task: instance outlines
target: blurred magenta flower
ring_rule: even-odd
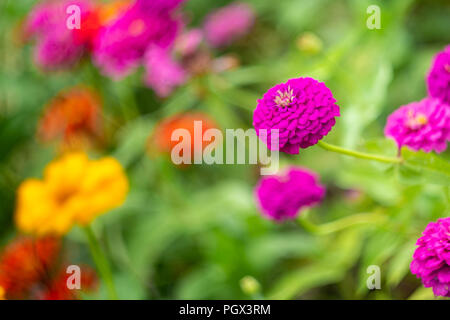
[[[260,135],[259,129],[268,129],[267,138],[260,137],[268,146],[272,151],[270,130],[275,129],[279,129],[279,150],[291,154],[298,154],[300,148],[306,148],[317,143],[320,140],[329,132],[336,122],[335,118],[341,114],[339,108],[331,92],[323,83],[311,78],[306,77],[293,79],[273,87],[264,94],[263,98],[259,100],[253,115],[253,124],[258,135]]]
[[[187,78],[187,75],[184,69],[175,61],[171,58],[170,50],[161,48],[157,46],[151,46],[148,50],[145,56],[145,64],[146,70],[145,83],[155,91],[158,96],[162,97],[166,97],[172,92],[174,88],[186,82]]]
[[[387,137],[391,137],[396,141],[399,148],[405,145],[416,151],[421,150],[429,153],[433,150],[439,153],[445,150],[447,146],[447,141],[450,140],[450,106],[443,103],[438,99],[432,98],[426,98],[418,102],[413,102],[401,107],[395,111],[388,117],[384,132]]]
[[[125,76],[141,63],[147,48],[152,45],[156,45],[166,49],[173,44],[180,23],[173,13],[173,9],[182,1],[177,0],[167,1],[158,0],[156,1],[148,1],[138,0],[133,3],[129,9],[111,23],[102,29],[96,40],[94,50],[94,60],[106,76],[111,76],[117,79]]]
[[[203,33],[201,29],[191,29],[186,31],[179,35],[175,42],[175,52],[182,56],[187,56],[191,55],[196,52],[201,43],[203,39]]]
[[[429,95],[433,97],[441,99],[446,104],[450,105],[450,45],[448,45],[442,52],[438,53],[434,59],[433,64],[427,78],[427,84]]]
[[[232,42],[248,33],[254,22],[255,16],[252,8],[248,4],[236,2],[212,12],[206,17],[204,25],[205,36],[208,43],[213,47],[222,47],[231,44]]]
[[[425,229],[422,236],[417,241],[418,248],[414,252],[412,261],[410,266],[411,272],[421,279],[425,287],[432,287],[434,294],[438,296],[450,297],[450,217],[438,219],[437,222],[430,222]]]
[[[55,69],[69,67],[75,64],[82,56],[86,47],[86,43],[78,41],[74,34],[74,29],[67,28],[66,21],[68,16],[66,12],[67,7],[71,5],[76,5],[80,8],[81,20],[82,20],[92,13],[94,9],[92,3],[87,0],[66,0],[62,1],[47,1],[40,3],[34,7],[29,15],[25,24],[25,33],[29,36],[35,38],[37,43],[34,54],[37,64],[47,69]]]
[[[302,208],[314,205],[321,201],[325,194],[325,188],[319,184],[317,175],[303,168],[297,167],[290,167],[284,174],[280,175],[263,177],[258,184],[255,191],[257,201],[262,212],[267,218],[279,221],[289,219],[295,219],[299,214]]]
[[[172,10],[179,6],[182,2],[187,1],[185,0],[136,0],[137,4],[141,7],[141,9],[148,11],[159,11]]]

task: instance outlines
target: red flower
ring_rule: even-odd
[[[31,288],[36,283],[44,282],[48,275],[57,257],[60,248],[60,244],[59,240],[49,237],[37,239],[31,238],[19,238],[7,246],[4,250],[0,260],[0,286],[4,288],[7,298],[19,298],[25,295]]]
[[[80,299],[79,293],[81,289],[83,291],[87,290],[91,291],[97,287],[97,278],[94,270],[87,266],[80,267],[81,271],[81,286],[80,290],[77,289],[69,289],[67,283],[69,278],[71,274],[66,273],[66,268],[64,268],[56,275],[46,291],[43,294],[41,298],[44,300],[76,300]]]
[[[59,260],[61,244],[57,238],[51,237],[40,238],[24,237],[20,237],[16,239],[4,249],[0,258],[0,287],[6,299],[34,299],[57,300],[71,300],[80,298],[79,294],[80,290],[68,288],[68,279],[72,274],[66,272],[67,266],[61,264]],[[98,281],[94,270],[87,266],[82,266],[80,277],[81,290],[94,290]]]

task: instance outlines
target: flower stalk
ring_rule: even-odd
[[[402,162],[404,160],[400,157],[391,157],[380,155],[368,153],[361,152],[347,149],[327,143],[322,141],[318,141],[317,145],[326,150],[350,156],[357,158],[369,160],[373,160],[386,163],[390,163],[397,164]]]
[[[378,213],[365,213],[357,214],[345,217],[325,224],[317,225],[311,222],[308,218],[308,214],[309,213],[305,212],[297,219],[298,223],[306,230],[311,233],[319,235],[325,235],[337,232],[350,227],[357,225],[376,223],[380,223],[386,220],[385,216]]]
[[[109,297],[112,300],[117,300],[118,298],[112,275],[111,269],[108,261],[90,225],[86,225],[83,229],[88,240],[89,245],[92,257],[101,276],[106,285]]]

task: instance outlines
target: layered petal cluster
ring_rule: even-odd
[[[335,117],[340,116],[340,110],[331,92],[323,83],[311,78],[306,77],[302,78],[291,79],[285,83],[279,84],[268,90],[258,102],[253,115],[253,124],[259,137],[266,143],[269,149],[274,150],[279,150],[291,154],[298,154],[300,148],[306,148],[317,143],[320,140],[329,132],[336,122]],[[279,139],[272,138],[272,130],[278,130]],[[272,144],[272,140],[277,142],[278,146]],[[264,128],[266,131],[259,131]],[[263,135],[264,132],[268,133]]]
[[[428,94],[432,97],[438,98],[448,105],[450,105],[450,44],[442,52],[438,53],[434,59],[432,66],[428,74],[427,79]]]
[[[123,169],[119,162],[113,158],[107,157],[96,160],[89,160],[86,154],[74,152],[65,155],[47,165],[43,180],[33,179],[28,179],[21,184],[18,190],[15,220],[18,227],[21,231],[40,235],[49,234],[61,235],[67,233],[74,224],[86,225],[99,215],[122,204],[128,191],[128,181]]]
[[[305,169],[298,167],[291,167],[282,175],[263,177],[259,182],[255,190],[256,199],[263,214],[268,218],[276,221],[280,221],[288,219],[295,219],[303,208],[315,205],[321,201],[325,194],[325,188],[319,184],[317,175]]]
[[[65,0],[61,1],[46,1],[35,6],[29,15],[25,25],[25,32],[30,36],[36,39],[37,43],[34,54],[36,62],[45,69],[56,69],[69,67],[76,63],[81,57],[85,51],[91,39],[86,36],[82,37],[76,36],[74,30],[67,27],[67,20],[69,16],[67,12],[68,7],[74,5],[80,9],[80,21],[91,21],[94,14],[94,7],[90,0]],[[79,30],[92,30],[86,26],[86,28]]]
[[[255,19],[255,15],[252,8],[248,4],[236,2],[217,10],[211,13],[206,17],[204,25],[205,36],[208,43],[213,47],[220,47],[228,45],[237,39],[247,34],[253,24]]]
[[[141,63],[146,51],[150,46],[155,45],[163,48],[167,48],[173,44],[179,24],[178,20],[174,15],[173,11],[181,1],[161,1],[163,0],[151,1],[137,0],[122,14],[108,25],[101,29],[95,41],[94,50],[94,60],[104,74],[116,78],[120,78],[128,74]]]
[[[384,132],[386,136],[393,138],[397,143],[398,147],[407,146],[416,151],[421,150],[428,152],[435,151],[439,153],[445,150],[447,146],[447,141],[450,140],[450,105],[443,104],[441,100],[434,98],[425,98],[418,102],[413,102],[401,107],[395,111],[388,117]]]
[[[413,259],[410,266],[411,272],[421,279],[425,287],[432,287],[434,294],[438,296],[450,297],[450,216],[428,224],[423,233],[423,236],[418,239],[417,243],[418,247],[413,254]]]
[[[157,46],[153,46],[147,50],[145,58],[146,73],[145,80],[146,85],[152,88],[159,97],[166,97],[172,92],[174,88],[186,82],[188,76],[186,72],[180,64],[174,60],[172,58],[169,50]]]

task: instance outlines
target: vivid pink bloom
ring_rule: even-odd
[[[86,43],[78,42],[74,36],[74,30],[68,29],[66,24],[68,16],[66,12],[67,7],[71,5],[77,5],[81,10],[81,22],[93,9],[91,2],[87,0],[65,0],[61,1],[47,1],[40,3],[33,8],[25,24],[25,32],[30,36],[35,38],[37,43],[34,55],[37,63],[41,66],[47,69],[55,69],[69,67],[76,63],[82,56],[86,48]]]
[[[204,25],[205,36],[208,43],[214,47],[222,47],[231,44],[232,42],[248,33],[254,22],[255,16],[252,8],[248,4],[236,2],[213,12],[207,16]]]
[[[437,222],[430,222],[423,233],[423,236],[418,239],[416,245],[418,246],[413,255],[413,259],[410,266],[411,272],[421,279],[425,287],[432,287],[434,294],[438,296],[450,297],[450,217],[438,219]]]
[[[442,103],[439,99],[431,98],[426,98],[418,102],[413,102],[401,107],[395,111],[388,117],[384,132],[386,136],[394,139],[397,143],[398,147],[407,146],[416,151],[421,150],[429,153],[433,150],[439,153],[445,150],[447,146],[447,141],[450,140],[450,106]]]
[[[106,75],[118,78],[125,76],[141,63],[147,48],[152,45],[156,45],[165,48],[169,47],[174,41],[178,27],[180,23],[174,15],[173,10],[181,1],[177,0],[165,1],[159,0],[151,1],[137,0],[129,9],[107,26],[101,30],[94,46],[94,61]]]
[[[299,214],[302,208],[311,206],[320,202],[325,194],[325,188],[319,184],[317,175],[305,169],[298,167],[290,167],[284,174],[276,176],[271,176],[263,177],[259,182],[255,191],[257,201],[262,212],[267,218],[279,221],[287,219],[295,219]]]
[[[148,50],[145,56],[145,64],[146,70],[145,83],[155,91],[158,96],[162,97],[166,97],[172,92],[174,88],[184,83],[187,79],[187,75],[184,69],[176,62],[172,58],[168,49],[161,48],[156,46],[152,46]]]
[[[201,43],[203,39],[203,32],[199,29],[192,29],[186,31],[179,35],[175,42],[175,51],[182,56],[188,56],[193,54],[197,50]]]
[[[427,78],[427,84],[429,95],[433,97],[438,98],[448,105],[450,105],[450,44],[441,52],[437,54],[433,62],[433,64]]]
[[[186,0],[136,0],[136,1],[140,7],[144,10],[150,11],[159,11],[172,10],[178,7],[181,3],[185,1]]]
[[[334,103],[336,102],[331,92],[323,83],[311,78],[296,78],[275,86],[267,91],[258,103],[253,115],[253,124],[257,133],[263,141],[267,144],[269,149],[273,150],[277,147],[271,145],[271,129],[279,129],[279,150],[291,154],[298,154],[300,148],[306,148],[315,144],[325,136],[335,124],[335,117],[340,116],[339,106]],[[267,138],[263,137],[260,133],[261,129],[267,129]]]

